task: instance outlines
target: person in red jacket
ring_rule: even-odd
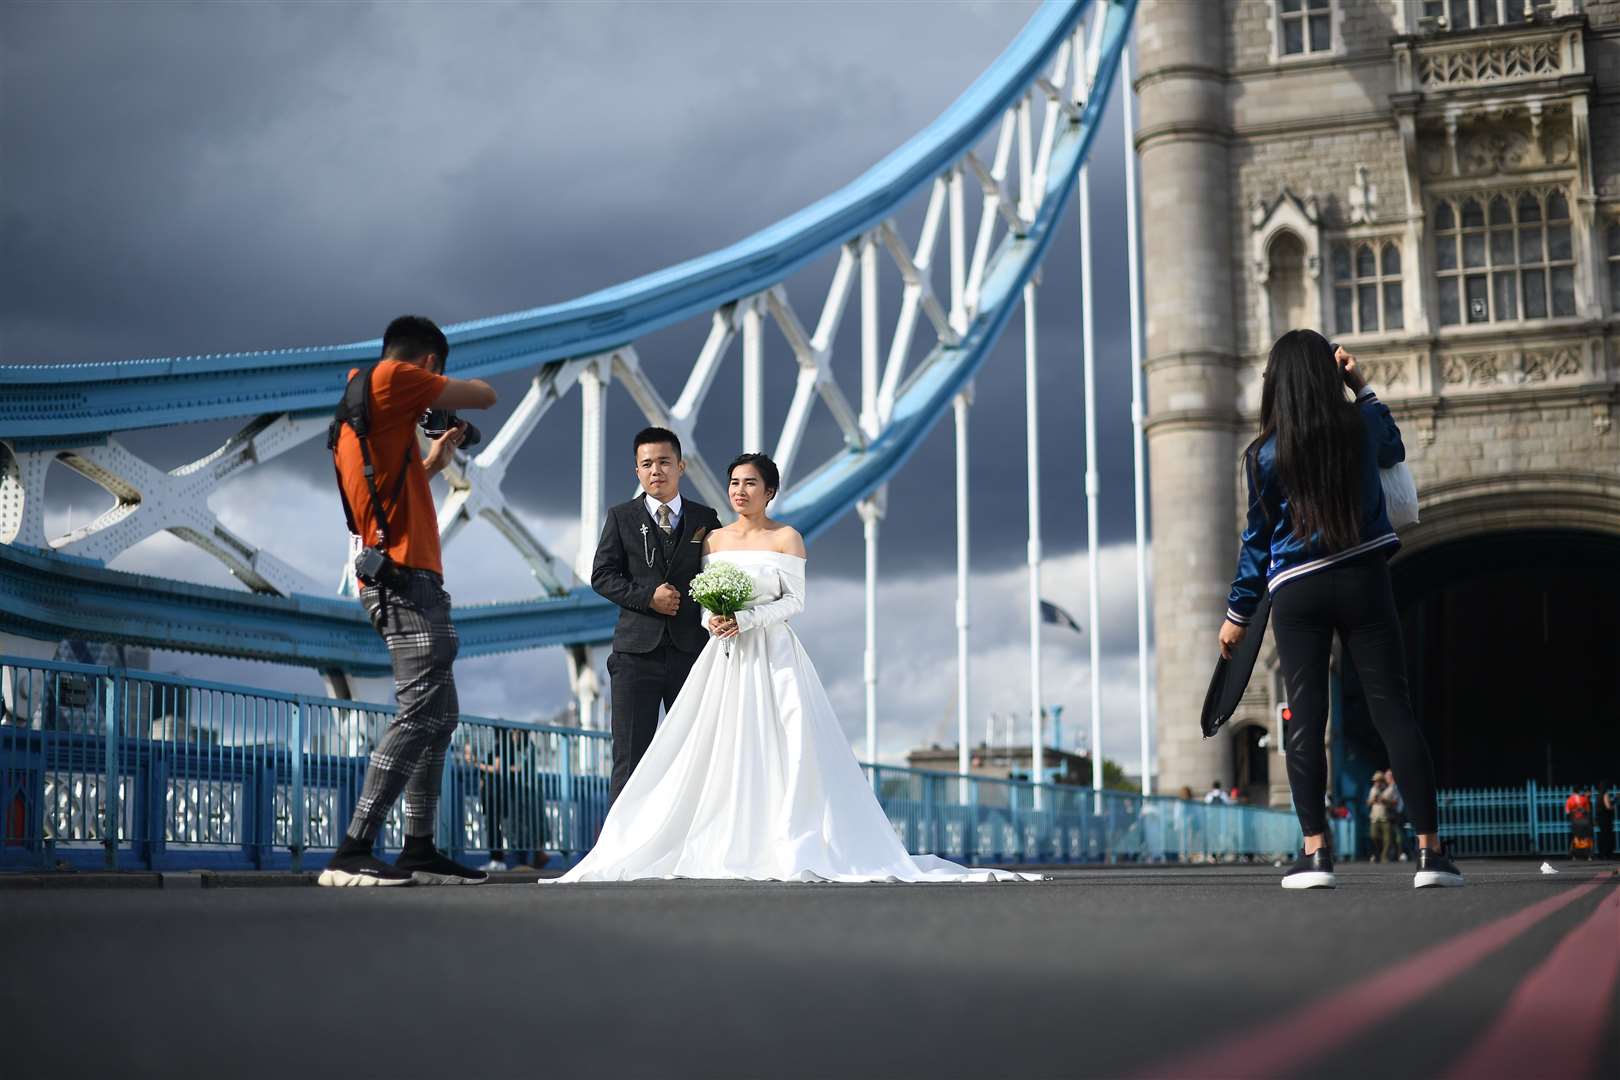
[[[1565,802],[1565,813],[1570,825],[1571,837],[1571,858],[1591,860],[1594,854],[1592,810],[1592,805],[1584,786],[1577,786]]]

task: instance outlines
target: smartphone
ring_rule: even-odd
[[[1330,350],[1336,359],[1339,350],[1342,346],[1336,342],[1329,342]],[[1347,369],[1341,366],[1340,371],[1342,379],[1349,385],[1350,383],[1350,375]]]

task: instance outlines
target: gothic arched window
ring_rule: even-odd
[[[1273,339],[1291,329],[1310,325],[1305,269],[1306,256],[1304,243],[1293,231],[1285,229],[1277,232],[1268,248],[1270,270],[1267,284],[1271,322],[1270,332]]]

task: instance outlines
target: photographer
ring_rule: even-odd
[[[329,437],[341,493],[359,551],[355,561],[362,605],[387,646],[392,661],[398,712],[371,756],[363,788],[343,842],[318,880],[325,886],[479,883],[488,876],[455,863],[435,849],[434,832],[445,755],[460,714],[452,667],[459,645],[443,583],[437,515],[428,481],[475,432],[462,421],[453,421],[434,439],[425,458],[419,454],[416,431],[425,411],[491,407],[496,392],[482,380],[453,380],[442,374],[449,347],[443,332],[427,318],[402,315],[384,333],[381,360],[372,368],[353,371]],[[372,853],[375,838],[400,793],[404,792],[406,844],[393,866]]]
[[[1310,330],[1292,330],[1274,343],[1263,376],[1259,434],[1242,455],[1249,491],[1247,526],[1242,535],[1238,570],[1219,637],[1222,656],[1230,656],[1257,613],[1263,589],[1271,598],[1270,623],[1293,717],[1286,729],[1288,774],[1305,849],[1281,881],[1289,889],[1332,888],[1335,878],[1324,804],[1331,648],[1336,633],[1360,676],[1373,722],[1406,786],[1407,807],[1420,838],[1414,887],[1461,886],[1465,880],[1439,838],[1433,762],[1410,703],[1398,617],[1387,562],[1399,542],[1387,515],[1380,471],[1404,460],[1405,448],[1392,415],[1366,384],[1354,356]]]

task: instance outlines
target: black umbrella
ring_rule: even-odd
[[[1214,736],[1236,711],[1239,702],[1249,682],[1263,641],[1270,610],[1270,595],[1263,595],[1244,636],[1229,658],[1218,657],[1199,720],[1205,738]]]

